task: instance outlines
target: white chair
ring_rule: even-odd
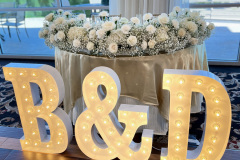
[[[2,28],[4,32],[5,33],[6,33],[4,27],[3,28],[3,23],[8,21],[7,17],[5,16],[9,13],[7,12],[0,12],[0,17],[1,17],[0,21],[2,26]],[[15,2],[2,2],[4,3],[0,3],[0,8],[15,8]],[[5,21],[2,19],[5,18]]]
[[[18,11],[10,14],[12,15],[10,16],[14,15],[16,16],[12,19],[16,19],[14,21],[10,21],[10,19],[8,19],[8,21],[2,25],[7,25],[8,27],[9,35],[11,38],[10,26],[15,26],[16,28],[16,32],[19,40],[21,43],[20,36],[19,38],[20,31],[18,27],[18,26],[23,25],[24,25],[26,34],[28,37],[29,39],[29,36],[26,28],[25,17],[25,11]],[[22,5],[17,6],[20,8],[22,8],[26,7],[26,4]]]

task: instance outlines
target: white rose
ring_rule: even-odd
[[[62,9],[59,9],[58,8],[57,13],[62,14],[63,12],[63,10]]]
[[[179,23],[177,19],[173,19],[172,22],[172,24],[176,30],[177,29],[179,28]]]
[[[140,22],[139,18],[135,17],[132,17],[131,20],[132,23],[136,24],[140,24]]]
[[[196,11],[191,12],[189,13],[190,17],[195,18],[200,16],[200,13]]]
[[[120,19],[119,17],[112,17],[111,21],[114,22],[114,23]]]
[[[158,20],[160,24],[167,24],[169,22],[169,18],[167,14],[166,13],[162,13],[159,17],[158,15]]]
[[[103,11],[99,13],[100,18],[101,17],[105,17],[109,16],[109,13],[107,11]]]
[[[73,23],[77,20],[74,18],[72,18],[68,20],[68,23]]]
[[[142,49],[145,50],[146,50],[148,45],[146,41],[143,41],[141,45]]]
[[[81,43],[79,40],[80,39],[74,39],[73,42],[73,46],[77,48],[80,47]]]
[[[118,49],[118,47],[117,43],[111,43],[108,48],[108,50],[112,53],[117,53]]]
[[[190,21],[189,20],[186,24],[187,29],[191,32],[194,33],[197,31],[198,27],[194,22]]]
[[[150,40],[148,43],[149,48],[154,48],[156,44],[156,41],[154,40]]]
[[[192,38],[189,40],[192,45],[197,45],[198,43],[198,39],[196,38]]]
[[[168,32],[162,29],[160,29],[159,28],[158,33],[156,37],[156,40],[160,42],[162,42],[168,39],[169,37],[167,33]]]
[[[46,35],[50,32],[49,31],[48,29],[44,29],[43,32],[44,35]]]
[[[65,19],[62,17],[60,17],[58,18],[53,22],[57,25],[65,23]]]
[[[84,23],[83,27],[87,29],[88,30],[92,28],[92,25],[88,22],[86,23]]]
[[[180,37],[184,37],[186,33],[185,29],[181,28],[180,28],[178,32],[178,36]]]
[[[68,38],[71,40],[77,39],[77,38],[85,36],[87,32],[85,28],[81,27],[71,27],[68,32]]]
[[[57,35],[57,39],[60,41],[62,41],[65,37],[65,35],[63,31],[58,31]]]
[[[94,43],[90,42],[88,42],[87,47],[88,50],[90,51],[94,49]]]
[[[151,34],[155,33],[156,29],[153,25],[149,25],[146,27],[146,31],[147,30],[149,34]]]
[[[128,24],[128,19],[124,17],[120,19],[120,23],[126,24],[127,22]]]
[[[105,33],[106,33],[104,29],[101,29],[96,32],[97,36],[99,39],[103,39],[105,35]]]
[[[55,39],[53,34],[51,34],[50,37],[50,42],[53,43],[54,43]]]
[[[169,16],[169,17],[176,18],[177,17],[177,13],[174,11],[170,13]]]
[[[127,43],[131,46],[132,46],[136,45],[137,41],[137,40],[136,36],[131,36],[127,39]]]
[[[56,25],[55,24],[51,24],[50,29],[50,31],[52,31],[56,29]]]
[[[116,24],[112,22],[108,21],[102,24],[102,28],[106,31],[108,31],[113,30],[116,26]]]
[[[45,18],[45,20],[49,21],[50,23],[53,19],[54,14],[52,13],[48,14]]]
[[[70,12],[66,11],[64,12],[64,16],[68,17],[72,14]]]
[[[124,34],[128,34],[131,29],[131,26],[127,24],[123,25],[121,28],[121,30]]]
[[[94,29],[90,31],[89,34],[89,38],[92,39],[96,38],[96,29],[95,31]]]
[[[212,23],[210,23],[207,27],[209,28],[207,29],[213,30],[215,27],[216,26]]]
[[[84,21],[86,18],[86,14],[79,14],[78,17],[80,20]]]
[[[39,31],[38,36],[39,34],[39,38],[43,38],[44,36],[43,31]]]
[[[153,15],[150,13],[146,13],[145,15],[144,13],[143,20],[146,21],[152,19]]]
[[[182,11],[180,10],[182,9],[178,6],[175,6],[173,9],[173,11],[178,12]]]

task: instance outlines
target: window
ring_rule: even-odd
[[[200,14],[204,16],[207,21],[214,23],[216,27],[215,32],[206,42],[207,53],[208,55],[208,60],[212,61],[231,62],[235,62],[239,61],[239,56],[240,34],[240,0],[190,0],[190,6],[191,10],[200,11]]]
[[[5,57],[13,56],[16,57],[21,56],[33,58],[41,58],[54,59],[54,49],[51,49],[44,44],[44,40],[38,37],[38,33],[43,24],[44,17],[48,14],[55,11],[59,9],[70,10],[74,13],[85,13],[89,18],[93,14],[102,10],[108,10],[109,0],[38,0],[40,1],[32,0],[0,0],[0,34],[4,36],[4,40],[0,40],[0,45],[1,49],[0,52],[0,56]]]

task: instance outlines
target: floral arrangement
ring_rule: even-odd
[[[96,22],[90,19],[88,21],[85,14],[75,15],[68,11],[59,10],[55,13],[51,13],[45,17],[43,28],[39,32],[39,37],[45,39],[45,44],[50,47],[58,47],[59,49],[75,53],[79,53],[83,51],[87,54],[91,55],[106,56],[112,57],[124,55],[136,56],[149,55],[155,55],[165,53],[173,53],[174,51],[182,49],[192,45],[202,44],[205,39],[210,36],[213,29],[214,29],[214,25],[211,23],[207,25],[205,20],[200,16],[199,12],[192,12],[187,9],[182,9],[176,6],[170,14],[163,13],[157,17],[155,17],[150,13],[145,14],[142,18],[142,20],[136,17],[133,17],[129,20],[125,18],[115,17],[109,17],[108,12],[104,11],[99,14],[99,18]]]

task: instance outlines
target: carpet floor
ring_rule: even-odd
[[[230,136],[229,138],[228,149],[236,149],[240,150],[240,128],[239,130],[240,122],[240,71],[239,67],[223,67],[211,66],[210,71],[221,78],[225,85],[227,89],[232,105],[232,124]],[[5,81],[2,69],[2,67],[8,63],[13,60],[8,61],[0,62],[0,126],[15,127],[21,128],[21,124],[16,102],[13,88],[11,82]],[[191,114],[190,129],[189,133],[195,136],[199,140],[201,139],[204,126],[205,114],[205,102],[202,105],[202,112],[194,114]],[[54,61],[34,61],[35,63],[48,64],[54,66]],[[162,143],[163,141],[167,144],[167,136],[163,136],[156,139],[158,141]],[[18,61],[19,62],[24,63],[26,60]]]

